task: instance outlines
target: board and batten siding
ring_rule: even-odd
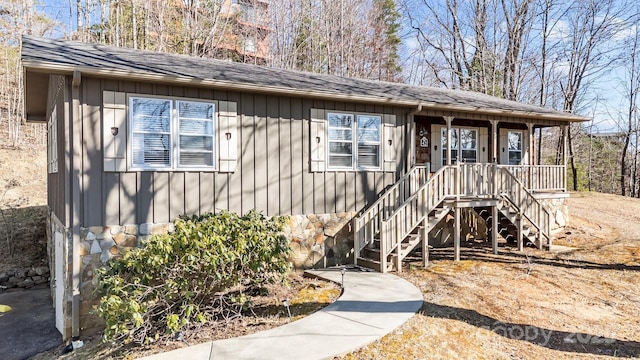
[[[243,213],[255,208],[267,215],[311,214],[336,213],[360,210],[406,170],[406,150],[401,144],[408,144],[407,110],[383,105],[349,103],[208,89],[84,77],[82,81],[82,112],[83,116],[81,181],[82,193],[81,227],[96,226],[170,222],[182,214],[199,214],[222,209]],[[144,171],[104,172],[103,146],[103,91],[123,92],[129,94],[162,96],[234,102],[237,106],[237,136],[238,155],[235,172]],[[394,128],[393,143],[398,149],[395,171],[378,171],[374,172],[342,171],[311,172],[310,167],[310,123],[311,109],[320,109],[394,115],[397,123]]]
[[[69,97],[68,99],[70,81],[65,76],[59,75],[49,75],[49,81],[47,107],[47,118],[49,122],[53,115],[55,118],[55,134],[47,133],[49,137],[55,137],[55,154],[50,153],[49,148],[47,156],[48,162],[56,161],[55,171],[52,166],[48,166],[47,181],[47,190],[48,202],[50,209],[63,224],[70,226],[67,221],[68,217],[67,198],[68,193],[67,182],[68,176],[66,171],[69,167],[67,154],[66,142],[70,118]],[[55,112],[55,116],[51,113]]]

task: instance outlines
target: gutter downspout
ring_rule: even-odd
[[[80,96],[81,72],[74,69],[72,80],[72,124],[70,134],[66,135],[71,137],[71,150],[69,155],[71,158],[71,184],[70,188],[71,192],[71,208],[72,252],[72,339],[76,340],[79,336],[80,328],[80,281],[81,269],[80,246],[80,164],[82,160],[81,156],[81,136],[82,122]]]
[[[411,168],[416,165],[415,151],[416,137],[416,130],[414,118],[414,115],[421,112],[423,109],[423,104],[419,103],[416,108],[416,109],[412,111],[407,114],[407,120],[411,132],[410,137],[410,144],[414,144],[414,147],[411,146],[407,149],[408,153],[407,159],[411,160],[407,162],[407,165],[411,164],[406,170],[407,172]]]

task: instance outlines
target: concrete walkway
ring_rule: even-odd
[[[332,304],[313,314],[297,321],[269,330],[245,336],[205,343],[144,358],[148,360],[183,359],[294,359],[299,360],[324,359],[347,353],[363,346],[387,334],[413,316],[423,305],[423,295],[414,285],[394,275],[348,269],[344,278],[344,291],[341,297]],[[341,279],[340,268],[308,271],[312,275],[339,283]]]

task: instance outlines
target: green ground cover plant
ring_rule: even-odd
[[[288,240],[280,233],[287,218],[280,217],[268,218],[253,210],[242,216],[226,211],[204,215],[178,218],[175,222],[175,231],[169,234],[153,236],[139,248],[126,253],[98,271],[99,284],[96,289],[101,301],[96,309],[97,313],[106,323],[104,336],[106,340],[142,343],[149,343],[163,338],[179,336],[180,332],[192,326],[209,322],[224,322],[241,315],[252,308],[251,296],[264,293],[267,284],[285,281],[290,266],[287,260],[289,249]]]

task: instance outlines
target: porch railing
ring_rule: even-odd
[[[406,202],[428,179],[430,174],[430,170],[428,166],[416,166],[403,176],[393,185],[384,191],[377,200],[363,211],[363,213],[355,217],[353,221],[354,233],[354,248],[356,252],[356,258],[364,247],[372,242],[374,237],[380,230],[380,225],[382,221],[390,216],[395,210]]]
[[[566,175],[565,166],[561,165],[498,165],[499,167],[507,170],[512,174],[531,192],[548,191],[566,191]]]
[[[519,178],[505,168],[500,168],[496,175],[499,192],[528,220],[530,224],[538,230],[538,236],[539,248],[542,240],[542,236],[546,237],[550,242],[550,213],[533,195],[524,185]]]
[[[459,175],[459,166],[447,166],[442,168],[431,177],[428,181],[418,188],[412,196],[408,198],[404,204],[392,213],[389,217],[384,219],[380,226],[380,237],[381,269],[387,269],[387,256],[396,251],[397,255],[398,267],[402,259],[399,245],[406,236],[418,225],[423,222],[430,212],[446,198],[455,195],[459,189],[457,185],[456,179]]]

